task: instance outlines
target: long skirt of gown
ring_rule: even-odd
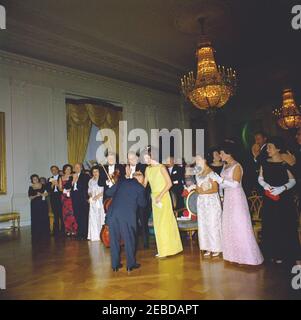
[[[183,249],[178,227],[176,219],[174,215],[171,200],[169,193],[166,193],[161,200],[162,204],[162,208],[160,208],[153,203],[152,203],[154,228],[158,254],[163,257],[166,256],[174,255],[184,250]],[[152,201],[153,201],[158,194],[152,192]]]
[[[95,241],[99,241],[100,239],[100,234],[102,227],[105,222],[105,215],[103,206],[102,202],[102,198],[97,201],[92,201],[90,204],[89,216],[88,233],[88,240]]]
[[[221,226],[222,212],[220,200],[218,193],[212,194],[199,195],[197,199],[198,228],[198,232],[199,246],[200,250],[204,250],[212,252],[222,252],[222,233]]]
[[[66,233],[74,233],[76,234],[78,229],[78,225],[76,220],[74,214],[71,197],[68,197],[64,194],[62,194],[62,214]]]
[[[260,265],[263,261],[263,257],[256,241],[252,225],[251,218],[246,197],[242,187],[230,188],[225,189],[223,206],[222,227],[222,232],[223,254],[224,260],[241,264],[254,265]]]
[[[263,252],[266,258],[282,259],[289,261],[294,261],[301,258],[300,247],[298,233],[297,211],[293,199],[292,194],[288,193],[282,193],[279,201],[274,201],[264,195],[264,202],[262,216],[262,232]]]
[[[50,227],[48,211],[48,205],[46,200],[42,200],[40,197],[31,201],[31,229],[32,237],[38,238],[42,238],[47,237],[50,235]]]

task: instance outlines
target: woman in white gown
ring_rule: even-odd
[[[103,226],[105,222],[105,216],[103,204],[103,192],[104,188],[98,185],[99,175],[99,171],[98,167],[93,167],[91,171],[92,177],[89,182],[89,187],[88,189],[90,206],[89,215],[88,238],[88,240],[95,241],[100,241],[100,233]]]
[[[209,175],[212,171],[207,162],[204,158],[199,155],[196,158],[196,166],[195,170],[197,186],[196,191],[199,195],[197,201],[198,227],[198,232],[199,246],[200,250],[205,251],[204,256],[209,257],[212,253],[212,257],[218,256],[222,251],[222,226],[221,222],[222,216],[222,211],[221,204],[218,192],[218,184],[210,179]]]

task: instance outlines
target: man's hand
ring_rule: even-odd
[[[160,195],[155,198],[155,203],[160,203],[161,201],[162,200]]]
[[[296,157],[288,151],[285,153],[281,154],[281,159],[285,162],[290,166],[294,166],[296,163]]]
[[[260,153],[261,148],[260,147],[259,145],[255,143],[252,147],[252,153],[255,159],[256,157],[257,159],[257,157]]]

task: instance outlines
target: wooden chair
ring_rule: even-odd
[[[198,226],[198,222],[190,219],[188,220],[177,220],[178,227],[180,232],[185,232],[188,234],[190,241],[192,241],[195,234],[197,234]],[[177,219],[178,215],[179,217],[179,213],[183,212],[184,210],[188,210],[185,208],[180,208],[182,209],[174,210],[174,213]]]
[[[260,235],[262,227],[261,218],[261,210],[263,205],[263,201],[262,197],[256,194],[254,194],[249,197],[248,196],[249,208],[252,218],[253,227],[256,238],[259,243],[260,240]]]

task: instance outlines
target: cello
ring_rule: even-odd
[[[100,237],[105,247],[109,248],[110,246],[109,228],[107,224],[104,224],[100,233]],[[120,177],[120,170],[118,169],[114,171],[112,175],[109,175],[107,171],[103,165],[101,164],[102,167],[105,172],[108,179],[111,183],[116,184],[118,181]],[[104,207],[105,213],[107,213],[112,203],[112,198],[107,198],[104,202]]]

